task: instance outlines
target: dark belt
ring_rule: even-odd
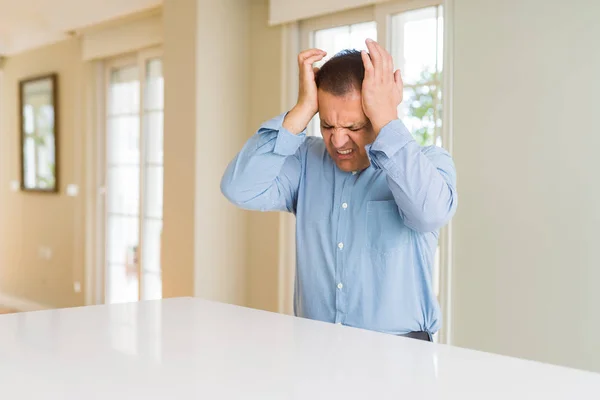
[[[413,331],[415,332],[410,332],[406,334],[400,335],[401,336],[415,339],[420,340],[432,342],[432,338],[431,334],[425,331]]]

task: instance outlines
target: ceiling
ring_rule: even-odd
[[[10,55],[67,38],[71,32],[156,7],[162,5],[162,0],[0,0],[0,55]]]

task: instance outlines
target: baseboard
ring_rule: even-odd
[[[0,305],[6,308],[10,308],[20,312],[37,311],[42,310],[46,310],[54,308],[48,305],[41,304],[36,302],[10,295],[0,292]]]

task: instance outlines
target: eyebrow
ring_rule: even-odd
[[[342,128],[349,129],[359,129],[364,128],[367,124],[367,122],[361,122],[357,123],[344,126],[342,126]],[[332,125],[323,120],[321,120],[321,125],[323,125],[325,127],[331,127]]]

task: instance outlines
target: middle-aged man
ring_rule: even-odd
[[[434,258],[440,228],[450,221],[457,207],[456,178],[453,160],[447,152],[436,146],[420,147],[398,117],[397,109],[402,100],[403,86],[399,69],[394,72],[392,58],[378,43],[367,39],[368,52],[346,51],[337,54],[318,69],[312,66],[326,55],[321,49],[310,49],[299,54],[300,85],[297,104],[289,111],[263,124],[229,165],[222,179],[221,190],[231,202],[245,209],[265,211],[287,211],[296,214],[297,264],[294,307],[297,316],[431,341],[441,322],[440,309],[432,286]],[[318,111],[323,138],[306,137],[306,127]]]

